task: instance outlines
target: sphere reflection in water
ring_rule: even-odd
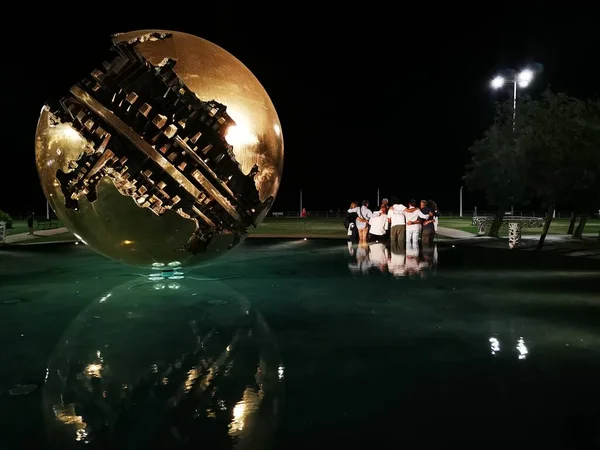
[[[175,260],[191,266],[222,254],[242,241],[248,229],[260,224],[271,206],[279,188],[283,164],[283,134],[275,108],[263,86],[242,62],[217,45],[195,36],[173,31],[143,30],[116,35],[113,39],[114,54],[107,63],[92,67],[62,97],[49,102],[42,110],[36,134],[36,165],[46,197],[65,226],[91,248],[108,257],[129,264],[148,267],[154,262],[167,263]]]
[[[49,443],[61,449],[84,447],[101,449],[226,448],[265,449],[276,425],[282,399],[281,366],[275,341],[261,315],[250,307],[243,296],[217,281],[172,280],[148,281],[141,278],[110,291],[95,301],[74,321],[57,346],[49,362],[44,397],[44,408],[49,430]]]

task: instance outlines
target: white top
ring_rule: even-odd
[[[370,234],[375,235],[382,236],[386,234],[388,227],[388,216],[382,212],[377,214],[373,215],[369,222],[371,227],[369,231]]]
[[[396,225],[405,225],[406,223],[404,212],[406,208],[403,204],[395,204],[389,209],[387,214],[390,219],[391,223],[390,224],[392,227]]]
[[[420,209],[416,209],[413,211],[408,212],[410,211],[405,210],[404,213],[407,223],[410,221],[413,222],[417,222],[418,218],[425,219],[429,219],[428,215],[422,213]],[[407,229],[410,228],[410,229],[419,228],[421,224],[417,223],[414,223],[410,225],[407,225]]]
[[[364,219],[370,220],[373,216],[372,212],[369,208],[365,206],[360,206],[360,210],[356,211],[358,214],[358,216],[363,218]],[[367,222],[362,222],[364,221],[357,220],[356,222],[356,226],[358,230],[359,230],[363,229],[367,227]]]

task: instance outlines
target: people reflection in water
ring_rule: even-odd
[[[353,257],[349,263],[349,267],[352,272],[365,275],[369,275],[368,274],[371,268],[371,262],[369,256],[369,248],[368,244],[362,243],[355,245],[349,242],[349,251],[351,256]]]
[[[369,244],[369,252],[368,254],[371,265],[371,267],[376,267],[383,272],[387,269],[388,259],[388,254],[387,249],[385,244],[381,242],[375,242]]]
[[[400,244],[397,239],[393,239],[390,244],[390,251],[387,268],[389,273],[397,277],[402,277],[406,275],[406,249],[405,245]],[[404,239],[402,239],[402,244],[404,244]]]
[[[388,273],[395,277],[412,277],[416,276],[423,277],[437,266],[438,258],[437,245],[425,243],[422,247],[409,245],[405,246],[399,245],[397,241],[392,240],[388,245],[384,242],[371,242],[367,244],[362,243],[357,245],[349,241],[347,245],[350,258],[348,266],[351,272],[358,275],[368,275],[374,273]]]

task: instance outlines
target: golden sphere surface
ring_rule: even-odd
[[[206,124],[217,111],[209,130],[214,144],[228,148],[244,177],[253,177],[248,187],[234,189],[235,176],[221,173],[219,168],[225,152],[210,159],[212,144],[193,148],[194,137],[184,134],[192,121],[189,117],[180,120],[175,114],[154,115],[154,122],[135,131],[133,123],[127,122],[131,107],[137,111],[135,118],[149,119],[159,107],[149,101],[142,105],[143,91],[133,92],[133,85],[123,91],[123,99],[117,103],[103,102],[94,96],[99,84],[109,86],[103,74],[93,73],[89,78],[93,82],[76,85],[69,91],[71,110],[63,105],[63,118],[58,118],[50,106],[43,107],[36,134],[36,164],[44,192],[57,215],[67,228],[94,250],[112,259],[137,266],[192,265],[223,253],[245,239],[247,226],[257,226],[266,215],[279,188],[283,163],[283,137],[277,113],[267,93],[255,76],[237,59],[219,46],[196,36],[178,32],[155,30],[144,30],[114,35],[113,42],[116,46],[127,45],[154,71],[159,72],[167,60],[173,61],[172,70],[187,89],[197,97],[209,111]],[[165,184],[177,190],[163,196],[150,194]],[[200,250],[189,243],[194,232],[204,246]],[[226,113],[217,122],[219,104],[226,108]],[[184,93],[180,85],[169,93]],[[80,107],[87,115],[75,115]],[[200,141],[209,134],[199,132]],[[128,152],[124,158],[121,148]]]

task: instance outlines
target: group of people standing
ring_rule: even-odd
[[[358,202],[352,202],[347,212],[345,223],[349,241],[365,244],[369,242],[385,242],[389,240],[392,246],[404,248],[418,248],[420,237],[424,246],[432,246],[436,235],[439,213],[436,203],[431,200],[421,200],[418,206],[416,200],[408,201],[408,207],[400,203],[398,197],[393,197],[390,203],[387,198],[383,200],[378,210],[374,212],[369,208],[369,201],[365,199],[359,207]]]

